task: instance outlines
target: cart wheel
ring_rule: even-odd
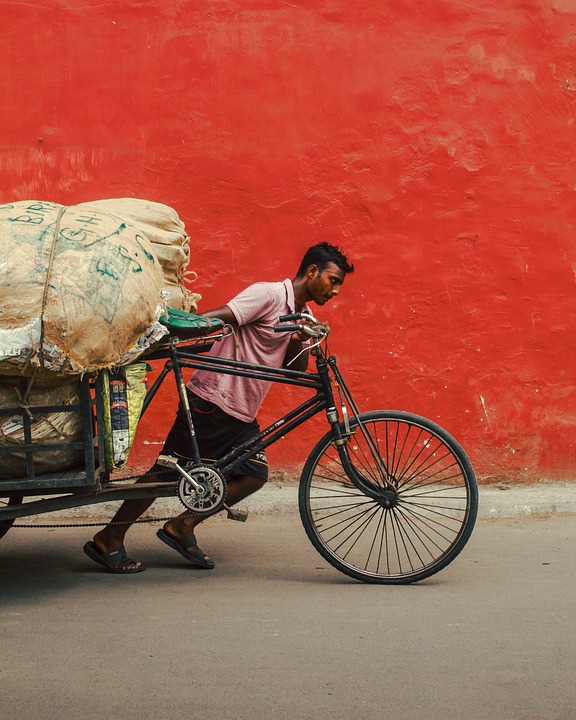
[[[13,495],[8,498],[0,498],[0,508],[5,507],[12,505],[16,505],[21,503],[23,498],[22,494],[17,495]],[[0,520],[0,538],[2,538],[8,531],[11,527],[15,521],[15,519],[11,519],[7,520]]]

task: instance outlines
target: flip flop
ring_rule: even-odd
[[[127,555],[124,547],[119,548],[109,553],[100,552],[94,542],[90,541],[84,545],[83,550],[86,555],[92,560],[106,568],[109,572],[117,574],[131,574],[141,572],[146,568],[142,565],[137,567],[127,568],[130,564],[134,565],[135,561],[131,560]]]
[[[156,534],[160,540],[175,550],[192,564],[200,568],[207,569],[211,569],[215,567],[215,563],[210,560],[205,560],[205,553],[198,548],[189,552],[186,548],[197,544],[195,536],[193,535],[181,538],[175,538],[162,529],[159,529]]]

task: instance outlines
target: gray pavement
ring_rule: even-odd
[[[432,578],[410,586],[371,586],[353,581],[329,566],[312,548],[297,517],[275,516],[268,509],[242,524],[216,517],[202,527],[201,542],[217,563],[214,571],[197,571],[154,537],[155,527],[140,525],[130,531],[128,551],[147,565],[147,571],[127,578],[110,575],[83,555],[82,546],[89,535],[86,528],[63,530],[10,530],[0,544],[0,622],[3,628],[0,667],[1,720],[141,720],[180,716],[194,720],[523,720],[574,720],[576,697],[573,619],[576,596],[576,526],[572,515],[560,512],[513,517],[481,517],[467,546],[454,562]]]
[[[197,720],[309,719],[472,720],[573,720],[576,689],[573,679],[576,656],[572,625],[575,596],[576,483],[480,486],[479,520],[467,545],[453,563],[433,577],[411,586],[371,586],[352,581],[327,564],[310,545],[297,516],[297,482],[276,478],[243,505],[252,513],[248,524],[229,522],[221,515],[202,526],[200,541],[216,562],[215,571],[196,571],[154,537],[159,524],[134,526],[128,538],[128,553],[147,564],[147,572],[125,578],[106,573],[82,554],[82,545],[95,532],[93,528],[9,530],[0,547],[0,620],[3,628],[1,720],[118,720],[140,720],[182,715]],[[103,522],[113,514],[115,503],[21,521],[26,524],[54,522]],[[153,517],[180,512],[178,499],[157,501]]]

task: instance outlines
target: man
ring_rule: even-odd
[[[251,285],[224,306],[201,314],[207,318],[218,318],[234,328],[235,332],[212,346],[211,354],[220,357],[233,358],[270,367],[290,366],[294,369],[306,370],[308,359],[302,344],[308,337],[304,334],[274,333],[273,328],[280,316],[306,310],[309,301],[321,306],[338,295],[347,273],[353,272],[354,267],[337,247],[325,242],[309,247],[294,279],[271,283],[264,282]],[[271,383],[258,380],[197,369],[187,387],[188,397],[201,457],[212,461],[225,455],[234,447],[259,433],[256,415]],[[128,574],[144,571],[144,565],[127,557],[124,547],[124,537],[131,524],[149,508],[153,500],[125,500],[110,523],[84,546],[84,553],[111,572]],[[212,569],[215,563],[198,547],[194,530],[207,516],[184,514],[167,522],[156,536],[197,567]],[[227,482],[227,505],[232,506],[260,489],[268,479],[268,467],[264,453],[246,461]],[[191,456],[188,431],[180,408],[161,454],[177,456],[184,464]],[[154,482],[156,466],[137,482]]]

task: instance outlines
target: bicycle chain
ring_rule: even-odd
[[[164,517],[139,519],[134,521],[119,521],[109,522],[105,521],[97,522],[76,523],[38,524],[31,525],[13,524],[10,529],[42,529],[71,528],[94,527],[140,524],[159,522],[164,522],[183,516],[183,514]],[[192,516],[192,512],[188,515]]]
[[[193,512],[163,517],[143,518],[132,521],[110,521],[75,523],[32,524],[28,525],[18,524],[13,524],[10,529],[44,529],[67,528],[97,527],[102,526],[114,526],[151,523],[158,522],[165,522],[176,518],[177,517],[191,516],[195,515]],[[143,475],[134,475],[112,480],[109,480],[110,484],[139,479]],[[168,474],[171,470],[158,470],[153,475],[160,476]]]

